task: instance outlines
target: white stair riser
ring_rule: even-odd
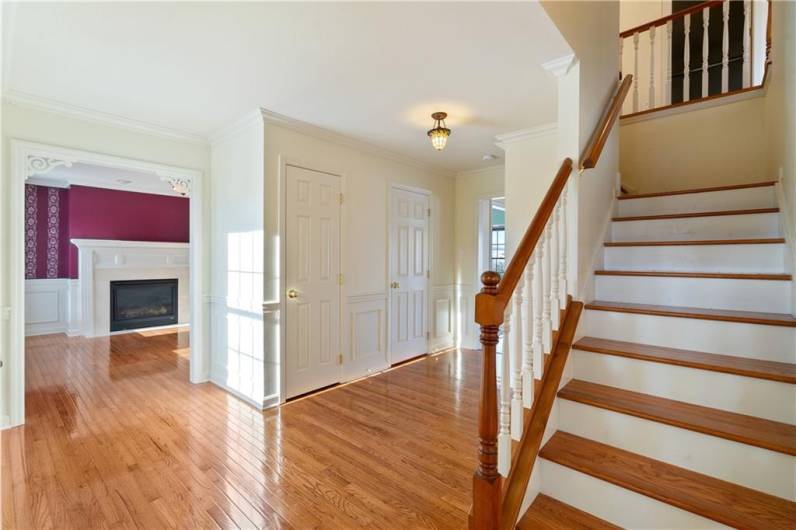
[[[578,332],[594,337],[676,348],[685,349],[790,363],[796,362],[796,328],[787,327],[648,315],[592,310],[586,310],[581,318]]]
[[[648,241],[726,239],[771,238],[781,237],[779,213],[701,217],[674,219],[630,221],[613,222],[611,227],[612,241]]]
[[[796,424],[796,385],[748,377],[596,353],[573,350],[572,356],[574,378],[591,382],[641,393],[786,423]]]
[[[732,190],[686,194],[624,200],[618,200],[618,216],[624,216],[654,215],[698,212],[769,208],[777,206],[775,191],[773,186],[748,188]]]
[[[625,276],[613,276],[597,275],[595,279],[596,299],[617,302],[674,306],[696,307],[712,309],[783,313],[791,313],[790,281],[729,279]]]
[[[780,453],[623,414],[562,399],[559,405],[559,428],[564,431],[716,478],[791,500],[796,498],[794,478],[796,474],[796,458]]]
[[[729,527],[716,522],[637,493],[544,459],[539,459],[542,475],[542,493],[621,527],[637,529],[646,528],[655,528],[671,530],[682,529],[725,529]]]
[[[604,268],[611,270],[629,270],[650,271],[738,273],[782,273],[786,271],[785,262],[785,244],[751,244],[749,245],[697,245],[618,247],[605,247],[604,256]]]

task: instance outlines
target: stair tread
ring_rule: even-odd
[[[701,240],[662,240],[640,241],[619,241],[605,242],[603,246],[610,247],[624,247],[647,246],[700,246],[719,245],[780,244],[785,243],[785,238],[749,238],[745,239],[723,239]]]
[[[543,448],[540,455],[544,459],[573,469],[638,493],[733,527],[750,529],[791,528],[796,524],[796,503],[633,453],[567,433],[558,430]]]
[[[530,530],[534,529],[549,530],[610,530],[620,528],[590,514],[548,496],[540,493],[515,527],[519,530]]]
[[[789,424],[664,398],[642,393],[575,379],[559,390],[558,396],[561,398],[682,428],[747,444],[790,455],[796,456],[796,425]]]
[[[602,301],[594,301],[585,305],[586,310],[598,310],[662,316],[724,321],[755,324],[772,325],[790,327],[796,327],[796,318],[790,314],[729,310],[723,310],[689,307],[671,306]]]
[[[788,281],[792,280],[791,274],[777,273],[724,273],[690,272],[662,271],[617,270],[596,270],[595,275],[614,276],[628,276],[661,277],[696,278],[717,279],[769,280],[776,281]]]
[[[779,213],[780,209],[776,206],[771,208],[742,209],[736,210],[729,210],[709,211],[685,213],[632,216],[621,216],[613,217],[612,221],[616,222],[637,221],[660,220],[707,217],[720,216],[745,215],[758,214]]]
[[[574,348],[584,351],[619,356],[694,368],[721,372],[744,376],[796,384],[796,364],[688,350],[642,344],[591,337],[584,337],[575,343]]]
[[[658,197],[676,195],[711,192],[753,188],[762,187],[767,187],[775,185],[775,181],[760,182],[723,186],[717,187],[697,188],[669,191],[619,196],[616,199],[623,200],[628,200],[644,198]]]

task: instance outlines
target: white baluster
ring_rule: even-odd
[[[683,87],[683,101],[690,101],[690,25],[690,14],[686,14],[684,18],[684,64]]]
[[[569,188],[569,179],[562,192],[560,200],[561,208],[561,214],[559,220],[559,253],[560,257],[559,270],[559,309],[566,309],[568,292],[567,285],[567,250],[567,224],[566,220],[567,216],[567,196]]]
[[[655,107],[655,71],[656,73],[655,64],[655,41],[656,27],[652,26],[649,31],[650,43],[650,62],[649,60],[650,68],[649,90],[648,101],[648,108],[651,109]]]
[[[523,368],[523,327],[522,323],[523,293],[523,282],[519,281],[513,296],[513,307],[511,328],[512,337],[511,354],[512,388],[511,411],[511,437],[517,441],[521,438],[524,424],[523,405],[523,380],[522,376]]]
[[[533,280],[533,366],[535,379],[541,379],[543,374],[544,334],[543,330],[544,326],[543,317],[543,294],[544,286],[542,268],[544,246],[543,241],[540,241],[534,254]]]
[[[559,248],[559,238],[558,231],[560,212],[560,200],[555,206],[548,225],[550,244],[550,275],[551,281],[550,286],[551,310],[551,329],[556,330],[560,329],[560,318],[559,305],[560,301],[559,288],[559,267],[560,263]]]
[[[707,97],[709,94],[708,57],[709,59],[709,29],[710,7],[702,10],[703,24],[702,62],[702,76],[701,80],[702,88],[702,98]]]
[[[671,104],[671,90],[672,68],[671,64],[672,36],[672,22],[671,20],[666,23],[666,45],[664,50],[665,66],[665,85],[664,104],[667,105]]]
[[[744,15],[743,38],[743,59],[742,82],[742,88],[748,88],[751,84],[750,42],[751,40],[751,0],[744,0]]]
[[[526,267],[523,281],[525,284],[523,295],[522,327],[523,331],[523,404],[526,409],[532,406],[534,395],[534,365],[534,313],[533,298],[538,294],[534,290],[533,284],[534,280],[534,265],[536,261],[536,253],[531,257]]]
[[[725,0],[722,5],[723,25],[722,50],[722,93],[726,93],[728,90],[728,78],[729,48],[729,31],[728,26],[730,9],[729,0]]]
[[[512,305],[511,300],[506,308],[503,327],[501,362],[501,373],[499,403],[498,459],[498,472],[504,476],[508,476],[511,461],[510,410],[510,372],[511,314]]]
[[[639,64],[638,56],[639,32],[635,32],[633,36],[634,54],[634,61],[633,84],[633,113],[638,112],[638,78],[638,62]]]
[[[551,308],[551,271],[550,260],[551,256],[550,245],[550,224],[548,220],[543,232],[541,249],[543,247],[542,264],[542,278],[543,282],[542,293],[543,344],[545,353],[550,353],[552,350],[552,331]]]

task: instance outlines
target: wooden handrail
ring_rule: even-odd
[[[469,527],[483,530],[494,530],[514,525],[519,508],[517,492],[525,487],[511,482],[526,481],[529,477],[510,475],[511,502],[504,495],[502,478],[498,471],[498,426],[496,348],[508,305],[559,203],[573,169],[573,160],[565,158],[502,276],[492,271],[484,272],[481,277],[483,288],[476,296],[475,320],[481,327],[480,341],[483,349],[483,361],[478,423],[478,464],[473,479],[473,505]],[[622,104],[632,81],[632,76],[627,76],[616,91],[592,138],[582,167],[594,167],[621,110]],[[538,413],[537,427],[530,438],[523,437],[524,468],[530,468],[538,448],[533,449],[534,440],[540,441],[554,395],[554,391],[542,402],[547,404],[533,407]],[[560,339],[574,332],[572,320],[566,319],[564,333],[557,336],[556,347]],[[549,388],[557,388],[545,374],[542,378],[543,389],[546,381]],[[558,295],[554,294],[555,306],[558,312]]]
[[[625,98],[631,87],[633,79],[633,75],[626,75],[623,79],[611,101],[611,102],[595,130],[589,143],[581,159],[580,166],[581,169],[589,169],[595,167],[615,122],[621,113]]]
[[[652,27],[656,27],[661,26],[669,22],[693,13],[701,11],[707,8],[714,7],[722,4],[724,0],[709,0],[682,10],[667,16],[659,18],[624,31],[620,33],[620,38],[627,38],[637,33],[641,33]]]

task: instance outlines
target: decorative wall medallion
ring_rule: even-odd
[[[56,158],[31,155],[28,156],[27,165],[26,178],[37,174],[42,175],[47,173],[56,167],[60,166],[71,167],[74,161],[56,159]]]
[[[161,176],[161,180],[169,183],[173,191],[184,197],[190,195],[190,188],[191,182],[187,179],[176,177]]]

